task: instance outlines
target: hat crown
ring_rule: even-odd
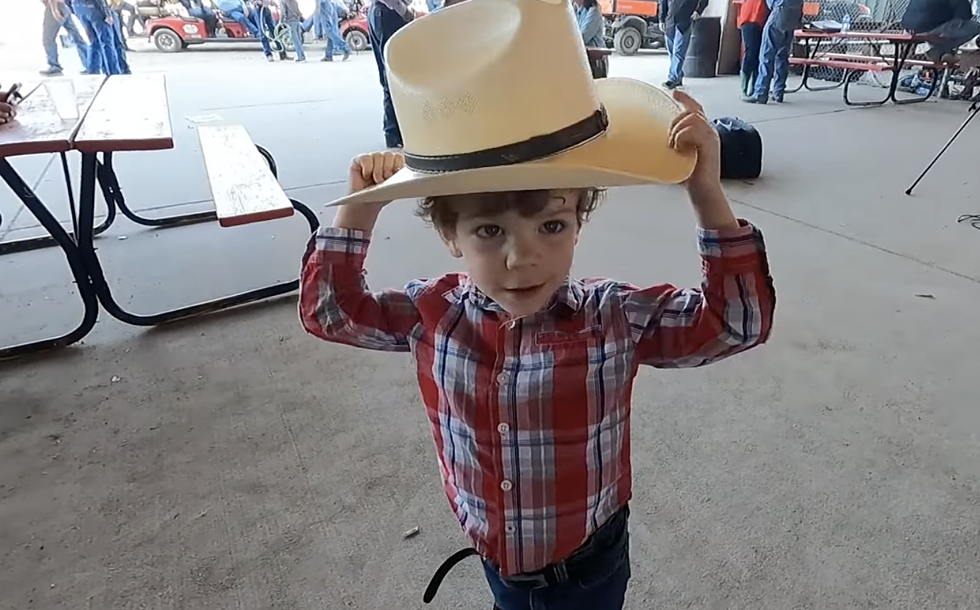
[[[407,153],[424,156],[457,155],[506,146],[565,129],[595,114],[600,108],[586,54],[570,3],[565,0],[467,0],[414,21],[393,35],[385,50],[389,88]]]

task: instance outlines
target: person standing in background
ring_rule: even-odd
[[[378,69],[380,82],[383,90],[383,107],[384,111],[383,130],[387,148],[401,148],[403,144],[402,137],[391,99],[387,79],[385,61],[383,53],[384,47],[392,35],[405,25],[413,20],[415,16],[408,3],[404,0],[375,0],[371,5],[367,14],[372,49]]]
[[[39,72],[44,76],[57,76],[63,74],[63,69],[59,61],[58,47],[57,40],[59,31],[64,28],[68,34],[78,53],[82,68],[82,74],[87,73],[88,57],[88,44],[82,36],[76,26],[70,10],[63,0],[42,0],[45,7],[42,28],[42,44],[45,52],[48,68]]]
[[[573,0],[573,4],[577,23],[585,47],[602,49],[606,48],[604,22],[601,10],[596,0]],[[594,78],[605,78],[608,73],[608,56],[589,58],[590,67]]]
[[[743,51],[740,74],[741,78],[741,96],[749,96],[753,94],[758,72],[760,50],[762,41],[762,31],[768,16],[769,10],[765,0],[740,0],[737,18],[737,23],[741,36]]]
[[[281,0],[282,12],[280,16],[283,23],[288,26],[290,35],[296,54],[295,62],[300,63],[306,62],[306,57],[303,42],[303,23],[304,19],[299,7],[297,0]]]
[[[670,66],[667,79],[662,85],[669,90],[673,90],[683,85],[683,66],[690,41],[693,21],[697,19],[706,7],[708,0],[661,0],[659,6],[658,17],[661,23],[661,27],[665,34],[665,41],[670,61]]]
[[[321,24],[321,30],[326,41],[326,45],[325,54],[321,61],[333,61],[333,55],[335,47],[343,53],[342,61],[346,61],[350,58],[351,51],[349,47],[340,35],[339,28],[339,9],[334,0],[319,0],[317,10]]]
[[[800,24],[802,18],[803,0],[767,0],[770,12],[762,32],[762,41],[760,52],[758,70],[754,91],[751,95],[741,98],[747,103],[766,104],[771,96],[774,102],[783,103],[785,88],[789,67],[789,56],[794,38],[794,31]]]
[[[90,74],[100,74],[113,75],[122,73],[119,63],[114,26],[113,12],[105,0],[70,0],[69,5],[74,13],[78,18],[85,30],[89,45],[86,69]]]
[[[119,67],[119,74],[131,74],[127,56],[129,49],[123,29],[122,6],[126,4],[125,0],[109,0],[110,4],[110,8],[113,12],[113,23],[114,45]]]

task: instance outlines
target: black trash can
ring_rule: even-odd
[[[702,78],[708,78],[717,76],[717,66],[721,37],[721,17],[701,17],[693,22],[691,32],[691,39],[683,67],[685,77]]]

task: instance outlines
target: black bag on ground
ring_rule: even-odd
[[[713,120],[712,124],[718,133],[721,141],[721,179],[753,179],[761,176],[763,151],[761,136],[753,126],[738,118],[730,117],[726,117]]]

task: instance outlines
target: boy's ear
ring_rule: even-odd
[[[456,242],[456,237],[455,233],[451,234],[448,234],[442,230],[437,230],[440,237],[446,246],[451,256],[455,258],[462,258],[462,253]]]

